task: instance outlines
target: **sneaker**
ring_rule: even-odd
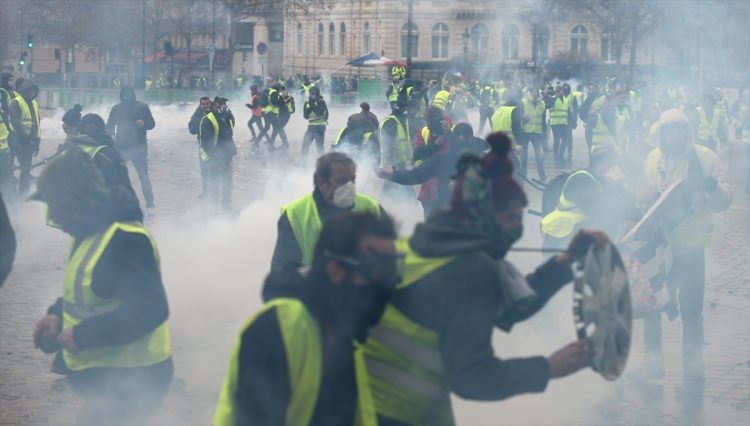
[[[147,207],[146,212],[146,217],[151,218],[155,216],[155,207],[153,206],[149,206],[151,207]]]

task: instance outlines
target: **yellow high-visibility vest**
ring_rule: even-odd
[[[282,207],[281,213],[286,215],[303,256],[303,266],[307,266],[311,265],[314,248],[323,225],[318,212],[313,195],[308,194]],[[352,209],[353,212],[369,212],[379,216],[380,213],[380,205],[372,198],[362,194],[356,194],[354,207]]]
[[[91,289],[93,274],[98,262],[117,231],[146,236],[151,244],[154,255],[158,261],[159,257],[155,242],[140,222],[115,222],[105,230],[87,238],[74,248],[70,256],[66,271],[63,292],[63,329],[74,327],[84,320],[115,310],[123,303],[120,299],[100,299]],[[115,367],[125,368],[150,366],[167,360],[171,355],[170,333],[166,321],[149,333],[130,343],[116,346],[87,349],[76,352],[62,351],[66,367],[74,371],[78,371],[92,368]]]
[[[543,129],[542,120],[546,106],[543,100],[539,100],[535,107],[529,99],[523,99],[524,117],[528,119],[523,125],[523,131],[526,133],[537,134],[541,134]]]
[[[284,346],[289,377],[277,380],[290,380],[291,396],[286,412],[284,426],[304,426],[309,424],[314,414],[322,378],[323,366],[323,352],[319,323],[300,300],[289,298],[279,298],[266,303],[260,311],[246,322],[234,346],[228,369],[213,418],[213,426],[236,426],[236,404],[234,398],[237,388],[239,369],[238,360],[241,347],[242,334],[264,313],[275,308]],[[378,426],[367,378],[362,350],[359,344],[355,343],[354,359],[356,383],[358,394],[357,408],[351,424],[359,426]]]
[[[38,104],[36,100],[32,100],[31,104],[34,111],[34,117],[32,117],[30,108],[25,99],[20,94],[11,101],[17,103],[21,112],[21,123],[26,133],[36,137],[41,138],[41,131]],[[35,135],[30,134],[34,124],[36,124],[37,131]],[[11,131],[15,131],[11,122],[9,120],[8,126]]]
[[[550,125],[568,125],[568,114],[570,106],[570,97],[564,97],[560,98],[555,96],[550,114]]]

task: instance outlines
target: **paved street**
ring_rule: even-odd
[[[155,109],[157,128],[151,136],[150,160],[158,214],[147,225],[153,232],[161,253],[164,282],[170,302],[176,381],[152,425],[209,425],[230,350],[242,321],[260,306],[260,285],[269,265],[280,205],[312,189],[311,171],[292,166],[293,160],[266,161],[251,154],[247,144],[241,145],[235,168],[235,205],[244,209],[231,221],[206,221],[197,196],[200,184],[194,141],[184,130],[191,111],[172,106]],[[625,379],[610,384],[589,371],[551,383],[544,395],[523,396],[499,403],[456,402],[456,412],[459,425],[544,424],[659,424],[750,425],[750,200],[738,189],[731,210],[719,215],[713,243],[708,252],[708,286],[705,299],[706,387],[702,404],[681,405],[675,398],[675,389],[681,382],[681,323],[664,323],[667,378],[648,386],[636,385]],[[69,238],[58,231],[43,225],[41,206],[26,202],[13,211],[20,241],[14,271],[0,292],[0,425],[74,425],[80,403],[59,376],[49,372],[51,358],[34,349],[31,339],[33,326],[60,292]],[[514,328],[510,335],[495,333],[495,348],[500,357],[548,354],[576,338],[569,311],[570,292],[567,288],[552,301],[549,312]],[[371,167],[361,166],[357,186],[367,192],[377,193],[377,181]],[[630,367],[639,366],[643,350],[640,322],[636,321]],[[422,213],[409,207],[397,210],[406,234]],[[538,218],[528,217],[523,245],[538,243]],[[527,271],[541,261],[540,256],[514,254],[512,260]],[[329,144],[344,122],[347,114],[337,111],[328,131]],[[289,131],[295,157],[305,127],[297,125]],[[60,134],[50,131],[41,155],[50,154],[59,142]],[[583,166],[586,160],[581,137],[576,142],[575,165]],[[247,114],[236,110],[240,139],[245,138]],[[59,126],[59,117],[45,121],[42,128]],[[530,193],[532,209],[538,205],[539,194]],[[135,188],[141,193],[135,173],[130,169]]]

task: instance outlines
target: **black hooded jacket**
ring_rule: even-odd
[[[129,87],[123,87],[120,92],[121,103],[114,106],[111,110],[106,125],[107,129],[110,133],[115,135],[115,141],[118,147],[125,149],[145,146],[147,139],[146,134],[148,130],[152,130],[155,126],[155,121],[147,104],[135,100],[135,93],[133,89]],[[123,100],[127,94],[132,95],[133,100],[129,102]],[[141,120],[145,123],[142,127],[135,124],[137,120]]]
[[[391,303],[413,321],[438,333],[440,350],[448,382],[452,392],[463,398],[479,400],[499,400],[523,393],[545,391],[549,378],[549,365],[544,357],[517,358],[504,360],[495,357],[492,345],[492,332],[496,325],[500,296],[500,284],[497,262],[490,259],[489,253],[493,252],[491,239],[485,232],[466,225],[453,212],[441,212],[431,217],[426,223],[418,225],[410,241],[411,248],[420,255],[426,257],[459,256],[457,259],[427,275],[412,285],[396,291]],[[537,294],[540,308],[566,283],[572,279],[571,271],[550,260],[526,278]]]
[[[93,270],[91,289],[97,297],[105,299],[117,299],[122,301],[121,305],[114,311],[86,319],[74,327],[74,336],[76,344],[80,350],[121,345],[130,343],[147,334],[167,320],[169,313],[165,290],[162,283],[159,265],[150,241],[143,235],[118,231],[114,235]],[[87,228],[74,237],[74,248],[89,236],[104,231],[115,221],[142,221],[143,215],[135,198],[122,188],[113,188],[110,203],[90,221]],[[58,299],[54,305],[48,309],[48,314],[62,316],[62,299]]]
[[[323,351],[323,368],[318,397],[310,425],[329,426],[348,426],[353,425],[357,400],[357,392],[353,358],[353,340],[349,332],[338,329],[335,325],[340,323],[333,319],[334,314],[319,290],[325,284],[318,278],[300,276],[297,272],[288,270],[271,273],[266,280],[263,292],[264,301],[280,298],[293,298],[301,300],[316,320],[320,328]],[[236,426],[249,425],[270,426],[284,424],[286,412],[291,395],[287,356],[276,310],[274,307],[260,315],[242,332],[237,362],[238,373],[237,390],[234,396],[237,413]]]

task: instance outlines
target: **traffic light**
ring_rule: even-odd
[[[27,46],[29,49],[33,48],[33,34],[31,33],[29,33],[27,37]]]
[[[19,59],[19,65],[21,66],[25,65],[26,60],[27,52],[22,52]]]

